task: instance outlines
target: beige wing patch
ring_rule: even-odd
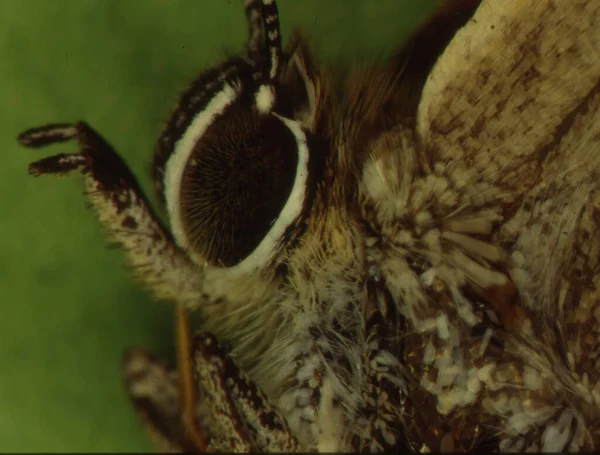
[[[597,133],[600,124],[597,109],[590,107],[600,91],[600,2],[593,0],[490,0],[483,2],[470,22],[457,34],[435,66],[426,83],[418,113],[418,131],[437,160],[464,160],[466,165],[487,181],[519,191],[532,186],[541,178],[539,167],[559,149],[567,136],[579,136],[581,141],[589,140],[590,124]],[[579,163],[585,160],[597,164],[598,157],[577,149]],[[578,134],[583,122],[587,130],[586,134]]]

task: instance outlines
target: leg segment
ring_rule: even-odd
[[[38,148],[75,139],[79,144],[79,153],[54,155],[32,163],[29,168],[30,175],[38,176],[44,174],[66,174],[72,171],[80,171],[85,178],[86,190],[101,223],[107,229],[110,239],[124,248],[128,260],[137,275],[159,298],[179,302],[189,306],[198,305],[201,301],[201,289],[202,273],[174,243],[170,234],[162,225],[151,209],[130,170],[107,142],[83,121],[75,124],[53,124],[31,129],[21,134],[18,139],[25,147]]]
[[[297,441],[289,431],[286,421],[270,403],[256,385],[239,370],[233,361],[219,345],[215,337],[208,333],[200,333],[195,335],[192,342],[193,362],[200,388],[205,395],[204,399],[209,410],[213,433],[211,446],[219,450],[233,451],[292,452],[298,451]]]
[[[180,381],[176,371],[168,371],[164,364],[158,362],[141,349],[129,350],[124,356],[122,368],[125,388],[133,404],[135,410],[150,438],[159,452],[193,452],[198,450],[186,435],[186,431],[182,423],[179,391]]]

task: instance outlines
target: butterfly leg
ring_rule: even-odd
[[[52,144],[74,140],[79,144],[79,152],[71,154],[62,153],[42,159],[29,165],[29,173],[35,176],[46,174],[65,174],[75,171],[82,173],[85,179],[86,191],[101,222],[108,232],[110,239],[122,247],[136,275],[161,299],[199,304],[202,300],[201,291],[202,271],[191,263],[183,251],[176,246],[170,234],[163,226],[152,210],[130,170],[109,144],[84,121],[73,124],[52,124],[27,130],[17,137],[21,144],[30,148],[41,148]]]
[[[210,447],[220,451],[236,451],[295,452],[299,450],[297,441],[289,431],[286,421],[270,403],[259,388],[238,368],[213,335],[205,332],[194,335],[192,343],[193,364],[200,390],[205,395],[203,399],[210,415],[212,436]]]
[[[180,396],[181,381],[177,371],[168,369],[164,363],[160,362],[141,349],[131,349],[124,354],[122,365],[123,378],[125,389],[142,424],[158,452],[198,452],[199,448],[188,431],[182,419],[181,394]],[[197,419],[198,425],[201,425],[201,421]]]

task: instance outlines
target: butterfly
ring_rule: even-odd
[[[129,351],[123,365],[126,387],[137,412],[160,449],[194,451],[591,451],[600,445],[600,300],[598,295],[600,128],[600,2],[593,0],[455,0],[445,2],[390,58],[365,68],[327,68],[314,57],[307,38],[297,32],[283,49],[275,0],[245,0],[249,36],[244,51],[201,73],[183,93],[156,145],[152,178],[170,226],[162,224],[126,165],[105,139],[85,122],[46,125],[25,131],[18,138],[24,146],[35,148],[66,141],[77,141],[78,153],[49,156],[29,165],[31,175],[83,173],[87,194],[110,239],[122,247],[135,275],[159,298],[174,302],[179,330],[178,369],[173,371],[141,349]],[[199,312],[203,319],[201,331],[189,337],[185,311]]]

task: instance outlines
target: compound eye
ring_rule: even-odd
[[[304,132],[296,122],[272,114],[264,115],[243,109],[241,104],[235,104],[208,128],[192,149],[182,174],[179,198],[179,214],[183,241],[192,255],[214,266],[231,267],[242,264],[258,266],[268,259],[302,211],[306,194],[308,151]]]

